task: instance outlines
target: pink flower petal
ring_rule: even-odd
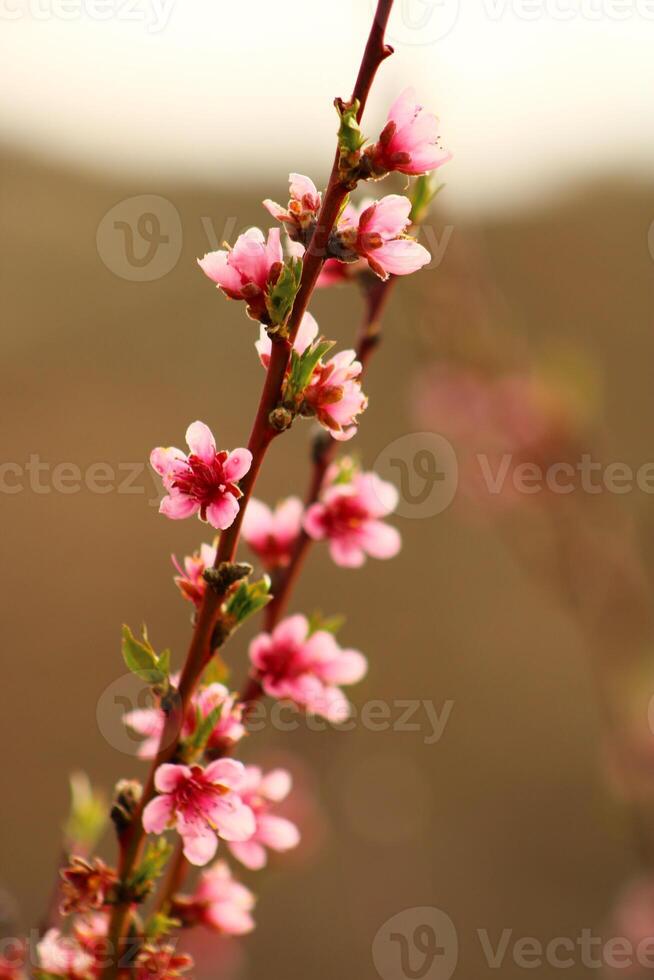
[[[250,469],[253,457],[251,452],[243,447],[230,452],[224,466],[224,472],[227,479],[231,482],[236,482],[243,478]]]
[[[234,857],[250,870],[260,870],[266,866],[267,860],[267,855],[265,847],[261,844],[252,840],[243,842],[230,842],[228,845],[230,851]]]
[[[186,439],[192,454],[193,454],[209,464],[213,463],[216,455],[216,445],[214,437],[211,431],[207,425],[200,421],[196,421],[188,427],[186,434]]]
[[[303,511],[304,509],[302,501],[296,497],[290,497],[280,503],[276,509],[274,516],[274,528],[276,536],[285,541],[292,541],[299,533],[301,529]]]
[[[234,788],[238,787],[243,781],[245,774],[245,769],[242,763],[236,760],[230,759],[221,759],[211,763],[207,766],[204,772],[205,778],[213,783],[219,783]]]
[[[184,846],[183,851],[184,855],[189,863],[195,866],[201,867],[209,863],[215,855],[218,847],[218,840],[214,832],[207,826],[206,830],[195,833],[186,833],[183,837]]]
[[[408,198],[400,195],[387,195],[376,203],[362,215],[360,228],[368,232],[377,232],[385,238],[394,238],[403,233],[409,223],[412,204]],[[379,251],[376,250],[375,258]]]
[[[364,551],[357,542],[349,538],[338,537],[330,540],[329,545],[330,554],[334,562],[341,567],[356,568],[360,567],[364,564],[366,559]]]
[[[269,848],[281,852],[289,850],[297,846],[300,840],[300,834],[297,827],[290,820],[271,814],[262,814],[258,819],[257,834],[258,839]]]
[[[386,243],[379,248],[374,250],[371,255],[375,262],[384,269],[386,273],[401,276],[411,274],[428,264],[431,260],[431,255],[425,247],[410,239],[398,239]]]
[[[401,548],[401,537],[397,529],[381,521],[369,521],[361,528],[362,542],[364,548],[370,556],[379,559],[389,559],[396,556]]]
[[[242,525],[242,532],[245,540],[250,544],[260,548],[265,542],[273,525],[273,514],[267,505],[255,498],[251,498],[246,509]]]
[[[318,336],[319,330],[317,322],[313,316],[307,312],[304,315],[297,333],[293,346],[297,353],[302,354]]]
[[[181,783],[191,778],[191,770],[188,766],[171,764],[167,763],[159,766],[155,774],[155,786],[158,791],[162,793],[171,793],[175,791]]]
[[[254,920],[248,912],[225,902],[209,907],[205,914],[206,920],[215,928],[226,935],[241,936],[250,933],[255,927]]]
[[[197,260],[200,267],[205,274],[220,287],[237,294],[241,291],[242,280],[238,270],[231,266],[228,260],[229,253],[223,250],[206,253],[203,258]]]
[[[415,115],[417,107],[416,94],[414,87],[410,87],[403,91],[392,105],[388,115],[388,120],[394,122],[399,130],[410,122]]]
[[[212,812],[221,837],[228,841],[246,841],[256,832],[256,820],[250,807],[242,803],[235,795],[231,793],[230,797],[224,797],[218,800],[216,806]]]
[[[296,200],[301,201],[304,196],[308,196],[312,198],[318,198],[318,193],[317,188],[311,179],[305,176],[291,172],[289,180],[290,182],[290,194],[291,198]]]
[[[231,526],[236,518],[239,510],[239,503],[231,493],[225,493],[219,500],[215,501],[207,507],[207,521],[215,528],[221,530],[225,530]]]
[[[315,540],[323,540],[326,536],[326,531],[324,521],[326,510],[324,504],[318,503],[309,507],[306,512],[304,518],[304,528],[309,536]]]
[[[272,634],[275,645],[285,646],[289,645],[293,646],[302,644],[306,638],[309,630],[309,624],[307,618],[301,614],[296,614],[285,619],[277,625]]]
[[[158,447],[152,450],[150,457],[150,463],[154,470],[161,476],[165,478],[172,479],[178,474],[183,473],[187,470],[186,455],[181,450],[174,447]]]
[[[188,518],[199,511],[200,505],[193,498],[180,493],[175,493],[163,498],[160,504],[159,513],[173,520],[179,520]]]
[[[170,796],[166,795],[156,797],[147,804],[143,811],[142,822],[146,833],[162,834],[171,820],[173,813],[173,801]]]
[[[322,665],[320,669],[321,678],[329,684],[346,685],[358,683],[366,674],[368,665],[365,657],[358,650],[339,650],[339,655],[329,662]]]
[[[274,802],[278,802],[284,800],[290,792],[292,787],[292,778],[289,772],[281,768],[269,771],[261,780],[260,785],[260,793],[267,799]]]

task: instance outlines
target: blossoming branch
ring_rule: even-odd
[[[271,852],[281,854],[299,845],[301,829],[278,809],[292,794],[292,776],[282,768],[268,771],[233,758],[247,732],[247,715],[256,699],[266,697],[290,703],[300,711],[340,721],[348,717],[349,704],[343,688],[357,683],[367,671],[367,657],[337,639],[338,621],[285,613],[309,547],[323,543],[337,566],[359,569],[368,559],[391,559],[400,551],[400,534],[387,520],[397,505],[396,489],[336,450],[341,442],[353,439],[369,403],[362,386],[365,369],[378,340],[380,320],[394,280],[422,269],[431,257],[412,235],[437,190],[429,175],[450,158],[441,145],[437,118],[421,106],[411,88],[399,96],[377,141],[368,143],[361,130],[362,116],[377,69],[392,52],[384,37],[393,0],[380,0],[351,100],[336,100],[339,122],[337,153],[327,188],[321,193],[309,177],[292,173],[288,205],[263,202],[278,224],[266,232],[251,228],[232,245],[199,258],[200,268],[226,298],[243,303],[248,317],[259,325],[252,340],[265,376],[247,447],[223,448],[206,422],[194,421],[186,430],[186,449],[157,447],[150,460],[166,491],[159,510],[170,520],[197,517],[219,534],[182,559],[174,558],[175,584],[193,612],[193,633],[180,671],[172,671],[170,651],[156,652],[148,637],[123,628],[122,652],[126,665],[150,690],[151,706],[126,712],[124,724],[142,738],[138,755],[150,765],[145,783],[129,778],[117,784],[110,809],[119,852],[115,868],[93,853],[103,822],[103,804],[87,783],[77,781],[54,917],[37,948],[36,976],[84,980],[130,976],[174,980],[192,968],[191,956],[177,948],[186,928],[200,925],[224,935],[242,935],[254,929],[255,894],[237,879],[239,866],[256,872],[266,866]],[[318,426],[305,500],[292,496],[270,505],[252,495],[271,442],[306,418]],[[363,290],[367,309],[353,350],[336,350],[307,308],[315,288],[356,281]],[[240,693],[232,690],[222,654],[243,622],[262,613],[262,628],[249,645],[248,677]],[[395,194],[354,204],[349,197],[361,182],[378,182],[393,171],[415,179],[408,196]],[[17,980],[26,974],[25,954],[0,962],[1,975]],[[236,559],[241,535],[262,573],[257,579],[251,564]]]

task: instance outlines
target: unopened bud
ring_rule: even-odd
[[[142,785],[136,780],[121,780],[116,784],[114,801],[112,805],[110,816],[119,836],[129,827],[142,797]]]
[[[288,409],[282,406],[275,408],[270,414],[269,417],[270,426],[278,432],[282,432],[289,428],[293,420],[293,413]]]

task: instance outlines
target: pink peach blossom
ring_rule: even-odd
[[[217,451],[215,440],[211,431],[203,422],[196,421],[187,429],[186,438],[190,451],[188,455],[174,447],[153,449],[150,459],[151,465],[161,477],[168,494],[161,502],[160,512],[172,519],[183,519],[197,513],[202,521],[208,521],[214,528],[223,530],[231,526],[238,513],[239,508],[238,499],[243,495],[236,484],[249,471],[253,456],[247,449],[241,448],[231,451]]]
[[[248,545],[259,558],[267,570],[288,566],[291,559],[293,548],[302,528],[303,504],[298,497],[290,497],[278,504],[274,511],[257,499],[251,499],[246,510],[242,527],[242,534]]]
[[[440,145],[439,122],[436,116],[425,111],[423,107],[417,103],[415,90],[409,87],[394,103],[389,112],[387,124],[380,137],[379,142],[366,151],[366,157],[372,162],[373,173],[381,174],[392,171],[398,171],[411,176],[425,174],[439,167],[450,160],[452,155]]]
[[[314,183],[309,178],[299,174],[292,173],[289,178],[290,190],[290,200],[286,209],[268,198],[262,203],[272,216],[284,224],[290,237],[307,245],[321,206],[321,195],[317,190]]]
[[[54,928],[47,931],[37,946],[37,955],[40,969],[47,974],[58,977],[63,977],[67,980],[93,980],[98,974],[96,959],[92,953],[84,949],[75,936],[63,936],[59,929]]]
[[[250,660],[263,689],[269,696],[280,699],[289,699],[312,714],[320,715],[334,721],[344,720],[349,714],[348,702],[338,685],[356,683],[363,677],[367,669],[366,660],[360,652],[349,649],[341,649],[331,633],[319,629],[311,634],[308,620],[302,615],[294,615],[280,622],[271,634],[263,632],[253,640],[249,649]]]
[[[203,258],[197,260],[201,269],[222,291],[228,298],[247,301],[248,313],[253,319],[260,320],[265,318],[266,312],[265,296],[269,288],[276,280],[284,260],[279,228],[269,229],[267,241],[259,228],[251,228],[239,237],[231,251],[219,250],[205,254]]]
[[[252,931],[255,926],[251,913],[255,904],[254,894],[246,887],[234,878],[227,864],[223,861],[217,861],[201,874],[196,890],[189,904],[196,910],[201,923],[225,935],[244,935]]]
[[[319,330],[318,325],[315,319],[308,311],[303,317],[294,341],[293,348],[300,356],[311,345],[318,335]],[[260,328],[260,335],[259,340],[255,343],[255,347],[258,353],[262,366],[267,369],[269,365],[272,347],[272,343],[263,323]]]
[[[207,767],[167,764],[159,766],[155,775],[155,786],[160,795],[149,802],[143,812],[143,826],[147,833],[161,834],[167,827],[174,826],[184,841],[184,856],[192,865],[203,866],[213,859],[218,845],[217,835],[226,840],[241,841],[249,839],[256,830],[256,822],[251,809],[242,802],[239,791],[244,775],[244,765],[232,759],[221,759],[211,763]]]
[[[248,841],[229,843],[228,847],[234,857],[251,870],[259,870],[267,864],[267,848],[280,852],[284,852],[297,846],[300,840],[300,835],[296,826],[289,820],[270,812],[274,804],[283,801],[288,795],[292,786],[292,778],[286,769],[275,769],[264,775],[258,766],[247,766],[240,793],[245,804],[250,806],[254,814],[256,823],[256,831]]]
[[[243,723],[243,705],[238,702],[236,695],[231,694],[225,686],[219,683],[212,683],[194,693],[182,727],[181,738],[185,740],[191,738],[197,728],[198,718],[206,719],[215,708],[221,707],[220,716],[208,739],[206,748],[220,750],[235,744],[245,735],[245,727]],[[144,737],[137,754],[142,759],[152,759],[156,756],[165,725],[165,713],[160,707],[133,709],[123,716],[123,722],[131,729]],[[175,686],[178,682],[178,675],[172,675],[171,680]]]
[[[215,544],[211,545],[203,543],[198,551],[184,558],[182,565],[173,554],[172,558],[173,564],[178,573],[174,580],[184,598],[193,603],[198,609],[201,604],[206,590],[206,583],[203,576],[205,570],[212,567],[215,561],[217,548]]]
[[[367,261],[372,271],[385,281],[390,274],[401,276],[413,273],[428,263],[431,259],[430,253],[420,244],[405,234],[411,222],[410,215],[412,204],[408,198],[398,195],[388,195],[370,206],[361,215],[356,233],[352,231],[346,233],[345,240],[349,241],[354,251]]]
[[[320,424],[329,431],[334,438],[340,441],[346,441],[353,437],[357,430],[357,418],[367,408],[368,400],[361,390],[360,376],[362,372],[362,365],[356,358],[356,351],[346,350],[338,353],[328,361],[319,363],[304,396],[305,406],[314,414]]]
[[[386,559],[396,556],[401,546],[399,531],[379,519],[393,512],[397,505],[398,495],[396,489],[373,473],[356,473],[349,482],[334,483],[324,491],[319,502],[309,507],[305,515],[304,526],[307,533],[316,540],[328,539],[331,555],[336,564],[345,567],[359,567],[364,564],[367,555],[375,558]],[[330,475],[335,476],[335,469]]]

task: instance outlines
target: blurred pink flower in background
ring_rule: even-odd
[[[291,558],[293,547],[301,531],[304,508],[301,500],[295,496],[279,502],[274,511],[265,504],[254,498],[250,500],[243,520],[242,533],[248,545],[257,556],[267,570],[287,566]]]
[[[291,821],[272,812],[274,805],[286,799],[292,789],[292,780],[289,772],[280,768],[264,774],[259,766],[246,766],[245,776],[240,788],[240,794],[244,803],[252,809],[256,822],[256,832],[247,841],[230,843],[228,847],[234,857],[251,870],[259,870],[267,864],[267,848],[280,852],[284,852],[294,848],[299,844],[300,836],[298,829]]]
[[[255,898],[252,892],[234,878],[227,864],[223,861],[218,861],[201,874],[194,894],[191,900],[192,905],[197,908],[201,923],[225,935],[245,935],[254,929],[255,924],[251,914],[255,904]]]

